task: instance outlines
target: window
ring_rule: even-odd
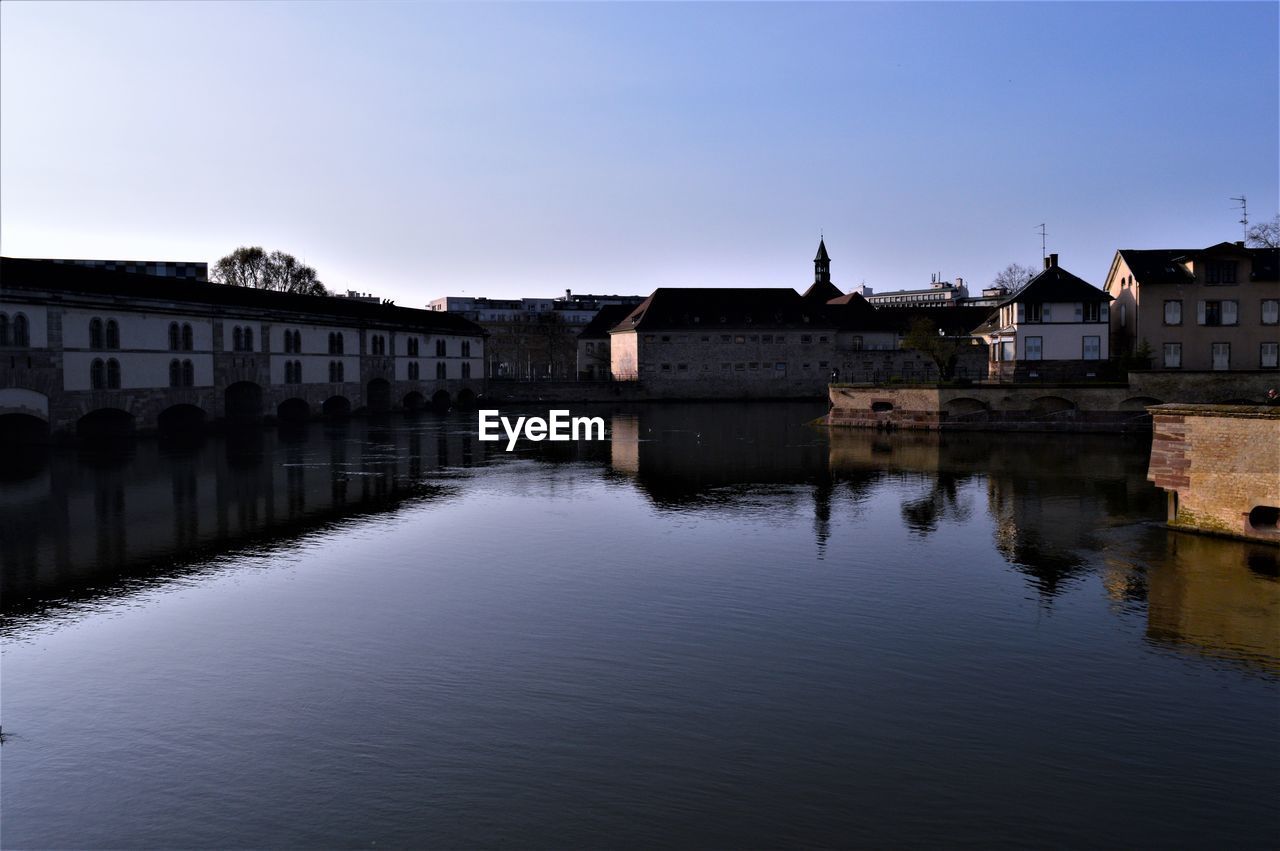
[[[851,344],[852,350],[859,351],[863,349],[863,338],[860,336],[854,336],[852,339]]]
[[[244,346],[244,338],[243,331],[239,326],[235,326],[233,332],[233,351],[242,351]]]
[[[1038,361],[1042,359],[1042,336],[1025,337],[1025,359],[1030,360]]]
[[[191,360],[187,359],[182,362],[182,378],[183,386],[189,387],[194,386],[194,366]]]
[[[1027,306],[1025,321],[1029,323],[1038,323],[1046,320],[1044,306],[1040,303],[1029,303]],[[1022,321],[1021,316],[1018,321]]]
[[[447,365],[443,362],[438,362],[436,365],[436,378],[441,380],[446,379],[446,371]]]
[[[442,339],[436,340],[436,357],[446,357],[446,340]],[[443,377],[441,374],[437,377]]]
[[[1267,369],[1276,369],[1280,364],[1280,345],[1276,342],[1265,342],[1260,344],[1260,368]]]
[[[169,368],[169,387],[177,387],[181,386],[181,363],[176,359],[170,361]],[[176,332],[176,324],[171,329]]]
[[[328,336],[328,352],[331,354],[343,354],[345,349],[345,335],[341,332],[330,332]]]
[[[812,340],[811,335],[801,335],[801,344],[811,344]]]
[[[782,375],[784,375],[786,371],[786,362],[775,362],[775,373]]]
[[[1234,300],[1225,300],[1221,302],[1222,308],[1222,325],[1231,326],[1238,325],[1238,302]]]
[[[1181,368],[1182,343],[1165,343],[1163,347],[1163,364],[1164,368],[1173,369]]]
[[[746,341],[745,336],[741,335],[736,335],[734,338],[734,344],[744,344]]]
[[[101,319],[94,317],[89,324],[89,347],[92,349],[100,349],[104,348],[103,323]]]
[[[461,353],[462,357],[471,357],[471,341],[462,341],[461,346]]]
[[[1164,303],[1164,324],[1168,326],[1177,326],[1182,324],[1182,304],[1181,300],[1166,300]]]
[[[1237,261],[1212,260],[1207,262],[1205,272],[1205,284],[1210,285],[1232,285],[1237,283]]]
[[[344,363],[341,361],[330,361],[329,366],[329,379],[330,383],[342,383],[344,380]]]
[[[120,345],[119,326],[117,320],[111,319],[106,322],[106,349],[119,349]]]
[[[108,389],[119,389],[121,385],[120,367],[119,362],[113,358],[107,360],[106,367],[106,385]]]
[[[104,389],[106,385],[105,376],[105,365],[103,359],[94,359],[91,364],[90,375],[91,389],[98,390]]]
[[[252,329],[247,326],[244,330],[244,338],[243,340],[244,346],[243,350],[250,352],[254,351],[254,337]]]
[[[1261,303],[1261,322],[1265,325],[1275,325],[1280,323],[1280,300],[1272,299],[1264,299]]]
[[[1127,305],[1121,303],[1119,313],[1119,325],[1123,328],[1127,326]]]
[[[0,346],[6,346],[10,344],[9,323],[8,314],[0,313]]]
[[[188,323],[184,323],[182,327],[182,349],[185,351],[192,351],[194,347],[193,330],[192,326]]]
[[[1015,341],[1011,340],[1002,341],[1000,355],[998,360],[1008,361],[1012,361],[1016,360]]]
[[[415,362],[408,363],[408,378],[411,380],[418,380],[420,372],[419,363]]]
[[[1238,303],[1233,300],[1207,300],[1198,303],[1198,324],[1208,326],[1238,325]]]
[[[1226,370],[1230,369],[1230,343],[1213,343],[1211,347],[1212,365],[1212,370]]]
[[[461,365],[461,377],[465,379],[471,377],[471,363],[464,361]]]
[[[1100,336],[1085,336],[1082,338],[1083,360],[1096,360],[1100,359]]]
[[[407,352],[409,356],[415,357],[419,355],[419,339],[415,337],[410,337],[407,342]]]
[[[668,373],[671,369],[671,365],[668,363],[662,363],[661,366],[661,370]]]
[[[1100,321],[1100,303],[1096,302],[1092,302],[1083,304],[1084,310],[1083,320],[1086,322],[1096,322]]]
[[[17,313],[13,318],[11,340],[14,347],[29,347],[30,343],[29,336],[29,327],[28,318],[22,313]]]
[[[731,342],[731,335],[721,335],[721,343],[727,343]]]
[[[174,322],[169,325],[168,334],[168,343],[170,351],[179,351],[181,343],[181,333],[178,323]],[[171,386],[178,386],[176,385],[171,382]],[[175,360],[174,364],[178,363]]]

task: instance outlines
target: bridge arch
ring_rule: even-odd
[[[228,420],[247,421],[258,419],[263,415],[263,388],[255,382],[245,381],[240,381],[232,384],[227,387],[224,394],[225,408],[225,415]]]
[[[1030,410],[1034,415],[1047,416],[1076,410],[1077,406],[1075,402],[1060,396],[1041,396],[1032,400]]]
[[[421,410],[426,404],[426,398],[420,391],[412,391],[405,395],[402,401],[403,408],[407,411],[413,412]]]
[[[345,396],[332,396],[323,402],[321,408],[322,415],[329,418],[342,418],[350,415],[351,411],[351,403]]]
[[[48,442],[50,435],[50,425],[48,420],[28,413],[0,412],[0,446],[9,446],[38,444]]]
[[[450,408],[451,402],[451,397],[447,390],[442,389],[434,393],[431,399],[432,408],[439,412],[446,412]]]
[[[1122,411],[1145,412],[1146,408],[1150,406],[1162,404],[1161,400],[1152,397],[1142,396],[1136,396],[1125,399],[1118,404],[1117,410]]]
[[[476,405],[477,395],[470,387],[464,387],[458,392],[455,402],[456,407],[460,410],[468,411],[473,409]]]
[[[990,410],[988,404],[978,399],[971,397],[959,397],[946,401],[943,405],[943,410],[948,417],[978,420],[985,419]]]
[[[9,414],[17,414],[28,415],[42,420],[47,423],[49,419],[49,399],[45,394],[24,388],[11,387],[0,389],[0,415]]]

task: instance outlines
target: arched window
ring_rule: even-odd
[[[183,361],[182,366],[182,385],[188,387],[194,386],[194,369],[193,362],[188,359]]]
[[[471,345],[470,341],[462,341],[461,346],[461,355],[464,357],[471,357]]]
[[[102,359],[94,359],[91,364],[90,375],[92,389],[97,390],[105,389],[106,384],[104,363]]]
[[[446,364],[442,362],[436,363],[436,375],[437,379],[446,379]]]
[[[29,329],[27,317],[22,313],[18,313],[13,317],[12,338],[12,345],[19,347],[27,347],[30,345],[29,338]]]
[[[120,367],[119,362],[113,358],[107,360],[106,369],[106,381],[108,389],[119,389],[121,385]]]
[[[436,357],[442,357],[446,356],[446,340],[442,339],[436,341]]]
[[[170,387],[177,387],[181,386],[181,366],[179,360],[175,359],[170,361],[169,368],[169,383]]]
[[[8,346],[10,341],[9,326],[9,319],[7,314],[0,313],[0,346]]]
[[[294,330],[292,333],[293,346],[293,350],[296,354],[301,352],[301,336],[300,331]]]
[[[463,362],[461,365],[461,378],[470,378],[471,364],[468,362]]]
[[[337,361],[329,361],[329,383],[336,383],[336,369]]]
[[[111,319],[106,322],[106,349],[119,349],[120,345],[119,326],[116,320]]]
[[[242,351],[244,346],[244,333],[240,326],[235,326],[233,332],[233,351]]]
[[[92,349],[104,349],[103,324],[100,318],[94,317],[89,324],[89,347]]]
[[[419,376],[419,363],[413,362],[408,365],[408,376],[410,380],[417,380]]]
[[[175,321],[169,325],[168,334],[169,350],[174,351],[179,350],[181,342],[179,325]]]
[[[193,327],[188,323],[184,323],[182,327],[182,349],[185,351],[193,351]]]
[[[244,330],[244,351],[254,351],[254,344],[252,328],[246,327]]]

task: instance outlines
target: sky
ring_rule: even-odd
[[[440,296],[549,297],[564,293],[646,294],[661,286],[808,286],[819,235],[824,234],[837,286],[867,285],[879,291],[926,286],[934,273],[984,286],[1010,262],[1040,266],[1042,221],[1063,267],[1100,286],[1117,248],[1197,247],[1243,238],[1235,196],[1246,195],[1250,220],[1268,220],[1280,210],[1280,3],[1207,3],[435,4],[423,3],[6,3],[0,4],[0,252],[7,256],[215,261],[241,244],[288,251],[313,266],[330,289],[358,289],[416,307]]]

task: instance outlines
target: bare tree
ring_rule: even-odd
[[[1256,224],[1247,231],[1247,246],[1263,248],[1280,248],[1280,213],[1271,220]]]
[[[241,247],[218,260],[214,266],[212,277],[215,282],[229,285],[308,295],[329,295],[313,268],[300,262],[292,255],[279,251],[274,251],[269,254],[260,246]]]
[[[960,339],[944,335],[932,318],[925,317],[917,317],[911,320],[910,327],[902,342],[902,348],[921,351],[934,362],[942,379],[946,381],[952,379],[964,342]]]
[[[1038,274],[1037,268],[1030,266],[1026,266],[1013,262],[995,276],[992,283],[994,287],[1003,287],[1011,294],[1018,292],[1033,278]]]

